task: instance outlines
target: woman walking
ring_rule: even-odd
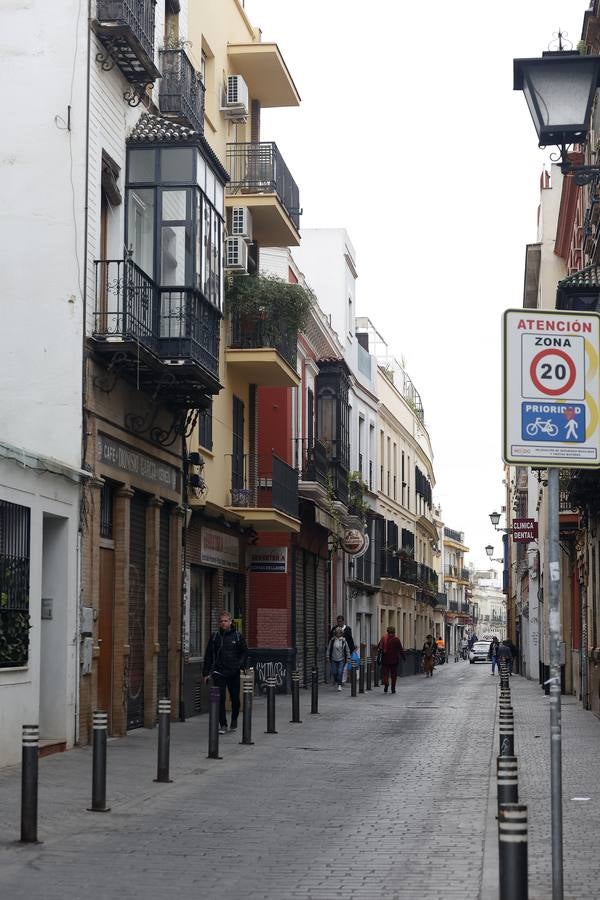
[[[328,645],[327,655],[330,663],[331,673],[338,691],[342,691],[342,680],[344,669],[350,658],[351,654],[349,646],[345,638],[341,627],[337,627]]]
[[[399,662],[401,658],[405,661],[406,657],[401,641],[396,635],[394,626],[388,626],[386,634],[381,639],[378,645],[378,652],[381,651],[382,657],[383,675],[384,693],[387,693],[391,678],[391,692],[393,695],[396,691],[397,670]]]

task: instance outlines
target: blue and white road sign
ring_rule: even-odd
[[[504,315],[504,371],[503,459],[512,465],[571,468],[600,467],[600,314],[569,312],[558,310],[521,309],[506,311]]]
[[[571,443],[584,443],[586,438],[586,410],[584,404],[574,403],[553,403],[523,402],[521,407],[522,413],[522,440],[536,442],[552,442],[559,441]]]

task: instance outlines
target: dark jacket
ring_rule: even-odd
[[[204,656],[203,673],[206,676],[214,672],[227,676],[233,675],[246,668],[247,664],[248,647],[241,633],[233,625],[226,631],[217,631],[212,634],[208,642]]]
[[[499,643],[496,641],[492,641],[489,648],[488,653],[488,658],[490,661],[493,657],[497,657],[498,653]]]
[[[401,658],[405,660],[406,656],[401,641],[397,636],[393,636],[386,634],[381,639],[378,645],[378,649],[382,650],[382,659],[383,665],[389,666],[393,666],[398,664]]]
[[[342,628],[342,635],[345,639],[347,643],[351,653],[355,650],[356,646],[353,637],[351,629],[349,625],[345,624]],[[335,631],[338,626],[334,625],[330,630],[329,638],[330,640],[335,637]]]
[[[505,642],[499,646],[497,650],[497,658],[502,659],[506,659],[511,660],[513,655],[510,646]]]

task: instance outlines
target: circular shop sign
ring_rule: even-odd
[[[341,539],[341,548],[347,553],[353,556],[359,556],[366,552],[368,545],[368,536],[360,530],[355,528],[345,530]]]
[[[530,366],[530,377],[535,387],[541,392],[549,396],[557,396],[567,393],[572,387],[576,379],[576,366],[571,356],[563,350],[556,348],[549,348],[539,352],[532,360]]]

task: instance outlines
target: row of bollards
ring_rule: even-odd
[[[528,900],[527,806],[519,803],[518,780],[518,761],[515,755],[514,718],[510,687],[510,674],[508,664],[501,662],[500,668],[499,719],[499,753],[497,759],[497,783],[499,862],[499,900]]]
[[[39,731],[39,725],[23,725],[22,733],[21,843],[37,843]],[[104,711],[95,711],[93,715],[92,732],[92,794],[91,805],[88,810],[94,812],[109,812],[106,800],[108,714]],[[158,701],[158,734],[157,773],[154,781],[160,783],[170,783],[170,736],[171,701],[165,698]],[[221,690],[212,686],[209,696],[208,759],[222,759],[219,753],[219,743]],[[366,665],[350,669],[351,697],[379,686],[379,666],[367,658]],[[242,745],[253,745],[252,734],[252,710],[254,687],[253,676],[243,676],[241,688],[243,701],[242,716]],[[277,734],[275,717],[276,687],[276,678],[268,678],[266,682],[267,704],[267,734]],[[294,672],[291,677],[292,723],[301,723],[300,712],[300,672]],[[314,667],[311,673],[311,715],[318,715],[318,697],[319,693],[318,670]]]

